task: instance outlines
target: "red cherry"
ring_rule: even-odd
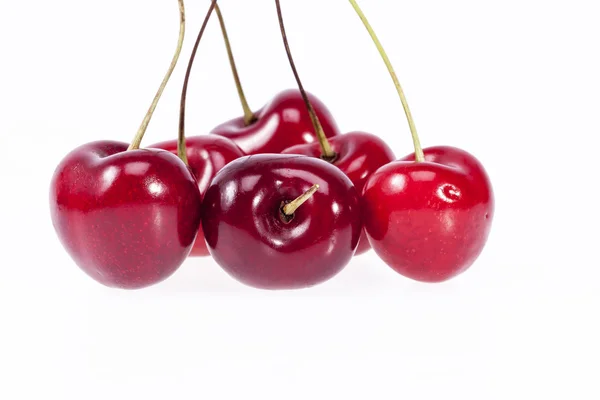
[[[337,168],[322,160],[301,156],[268,154],[242,157],[230,163],[217,174],[205,196],[203,204],[203,228],[210,252],[219,265],[236,279],[250,286],[266,289],[297,289],[312,286],[328,280],[344,268],[355,253],[361,230],[361,224],[358,193],[350,180]],[[309,190],[315,183],[319,189],[301,206],[287,215],[283,207]]]
[[[211,133],[227,137],[233,141],[248,155],[263,153],[278,153],[287,148],[299,144],[316,142],[316,134],[304,101],[298,90],[287,90],[280,93],[254,115],[257,120],[246,127],[243,116],[222,124],[213,129]],[[339,129],[332,115],[323,103],[314,96],[309,94],[310,100],[322,124],[326,136],[331,137],[339,135]]]
[[[407,118],[415,150],[414,154],[401,160],[383,166],[369,178],[363,190],[363,217],[368,238],[374,250],[388,265],[401,274],[418,281],[437,282],[448,280],[469,268],[480,254],[488,238],[494,213],[494,199],[491,183],[482,165],[474,156],[458,148],[440,146],[423,150],[407,100],[390,60],[368,20],[355,0],[349,1],[371,37],[387,68],[394,83]]]
[[[185,27],[185,11],[183,0],[179,0],[180,25],[177,47],[169,68],[131,144],[111,141],[100,141],[86,144],[72,151],[61,161],[52,178],[50,193],[51,218],[60,241],[79,267],[94,279],[107,286],[128,289],[138,289],[158,283],[173,274],[188,256],[199,229],[201,199],[195,179],[183,160],[164,150],[138,149],[163,92],[176,66],[183,46]],[[181,130],[179,138],[181,154],[185,155],[185,139]],[[206,18],[207,20],[215,5],[213,0]]]
[[[129,144],[110,141],[100,141],[81,146],[66,156],[58,166],[52,180],[50,199],[52,221],[61,242],[80,268],[97,281],[107,286],[128,289],[137,289],[158,283],[173,274],[187,257],[196,236],[200,221],[200,195],[194,177],[181,160],[169,152],[158,150],[127,150]]]
[[[369,178],[363,192],[363,219],[369,240],[374,250],[388,265],[401,274],[415,280],[427,282],[439,282],[447,280],[461,273],[470,267],[481,252],[490,232],[494,211],[494,198],[490,181],[482,165],[474,156],[458,148],[440,146],[424,149],[425,162],[415,162],[413,155],[382,167]]]
[[[360,132],[352,132],[329,139],[329,142],[333,151],[335,152],[337,156],[332,163],[348,176],[355,186],[360,194],[368,178],[380,167],[392,161],[396,158],[393,152],[390,148],[383,140],[376,136],[368,133]],[[284,154],[300,154],[308,156],[320,158],[322,154],[321,146],[317,143],[312,144],[298,145],[289,148],[283,151]],[[363,254],[370,249],[370,246],[365,233],[363,232],[355,255]]]
[[[233,142],[226,138],[215,135],[205,135],[186,138],[186,150],[189,167],[196,178],[201,197],[203,197],[212,180],[221,169],[230,162],[245,155]],[[209,252],[205,242],[201,225],[198,234],[190,255],[191,256],[208,256]],[[178,151],[176,139],[149,146],[151,148],[158,148],[166,150],[176,155]]]

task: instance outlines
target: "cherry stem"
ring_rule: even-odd
[[[185,134],[185,117],[186,105],[188,86],[192,68],[199,45],[211,15],[217,4],[217,0],[212,0],[211,4],[202,25],[193,48],[188,64],[183,85],[181,96],[179,121],[178,144],[178,155],[186,164],[188,164]]]
[[[257,120],[249,105],[245,96],[236,65],[229,38],[223,16],[219,6],[215,5],[215,11],[217,15],[221,29],[223,38],[228,55],[230,65],[240,101],[244,112],[244,122],[245,126],[249,126]]]
[[[138,130],[132,142],[128,148],[128,150],[134,150],[139,149],[143,138],[154,112],[172,74],[177,64],[182,50],[185,34],[185,8],[183,0],[178,0],[180,16],[180,29],[176,51],[169,68],[157,92],[151,105]]]
[[[336,154],[332,149],[328,141],[318,117],[309,99],[303,86],[296,68],[288,42],[282,13],[281,9],[280,0],[275,0],[281,33],[288,59],[300,92],[306,106],[322,150],[322,154],[321,158],[331,162],[338,156]]]
[[[319,189],[319,185],[315,184],[307,191],[294,200],[290,202],[283,206],[282,210],[285,216],[292,216],[299,207],[303,204],[310,198],[312,197],[315,192]]]
[[[408,103],[403,90],[391,63],[382,45],[369,22],[364,14],[355,0],[349,0],[351,4],[365,26],[378,50],[388,70],[395,85],[407,118],[413,141],[415,152],[415,158],[418,163],[424,161],[424,156],[416,128]]]

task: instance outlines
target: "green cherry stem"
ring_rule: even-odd
[[[172,74],[177,64],[182,50],[185,34],[185,8],[183,0],[178,0],[180,17],[180,28],[176,51],[169,68],[159,88],[151,105],[138,130],[133,140],[128,149],[129,150],[134,150],[139,149],[140,145],[154,112]]]
[[[418,163],[424,161],[424,156],[416,128],[407,100],[396,74],[390,61],[382,45],[372,27],[364,14],[355,0],[349,0],[352,6],[365,26],[378,50],[388,70],[395,85],[407,118],[413,141],[415,152],[415,158]]]
[[[228,55],[230,65],[240,101],[244,112],[244,122],[245,126],[249,126],[257,120],[249,105],[244,92],[238,72],[234,56],[232,50],[224,19],[220,8],[217,4],[215,7],[215,11],[217,15],[221,29],[223,38]]]
[[[318,117],[305,91],[296,68],[291,52],[287,38],[283,17],[281,9],[280,0],[275,0],[280,28],[283,41],[289,62],[302,97],[307,108],[319,142],[321,147],[322,153],[321,158],[332,163],[337,158],[337,154],[334,152],[329,143],[323,129]]]
[[[283,212],[287,217],[293,215],[296,210],[310,198],[312,197],[315,192],[319,189],[319,185],[315,184],[307,191],[292,201],[288,203],[282,208]]]
[[[178,142],[177,141],[178,155],[187,165],[188,163],[185,136],[185,119],[186,105],[188,86],[192,68],[199,45],[211,15],[217,4],[217,0],[212,0],[208,11],[202,25],[193,48],[188,64],[183,85],[181,96],[179,121]]]

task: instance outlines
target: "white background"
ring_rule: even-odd
[[[302,292],[264,292],[242,287],[207,259],[189,261],[167,282],[143,291],[125,292],[106,289],[82,274],[58,243],[49,218],[48,195],[50,177],[59,160],[75,146],[97,139],[131,140],[172,57],[178,29],[177,1],[109,0],[102,1],[34,0],[23,2],[0,0],[0,231],[2,236],[0,268],[0,399],[412,399],[542,399],[552,395],[566,399],[598,399],[599,363],[598,171],[596,141],[600,131],[599,24],[595,1],[473,0],[361,1],[363,8],[387,49],[403,83],[424,145],[451,144],[472,152],[485,163],[494,185],[498,206],[488,246],[473,267],[460,277],[441,285],[418,284],[397,275],[372,254],[358,258],[333,281]],[[412,151],[409,132],[394,87],[364,28],[345,0],[282,1],[292,48],[305,85],[329,106],[343,130],[366,130],[383,136],[400,156]],[[282,89],[295,86],[278,32],[274,1],[221,0],[248,99],[255,110]],[[190,88],[188,134],[203,134],[222,121],[241,114],[216,19],[212,21],[200,49]],[[209,1],[188,1],[188,34],[183,56],[146,135],[145,144],[176,137],[179,92],[189,53]]]

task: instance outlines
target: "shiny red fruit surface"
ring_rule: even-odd
[[[245,126],[243,116],[222,124],[213,129],[211,133],[227,137],[237,144],[245,154],[250,155],[264,153],[278,153],[289,147],[299,144],[316,142],[316,135],[308,111],[299,91],[292,89],[281,92],[266,105],[255,113],[256,121],[248,126]],[[315,95],[308,94],[311,103],[323,127],[326,136],[331,137],[339,135],[339,129],[332,115],[323,103]]]
[[[188,256],[197,233],[200,221],[200,195],[193,175],[181,160],[167,151],[146,149],[127,151],[128,143],[101,141],[84,145],[69,153],[58,166],[52,179],[50,193],[50,204],[52,221],[61,242],[78,266],[91,277],[106,286],[127,289],[136,289],[156,284],[173,274]]]
[[[381,139],[375,135],[363,132],[351,132],[328,139],[330,144],[337,157],[332,164],[338,167],[342,172],[348,176],[360,194],[369,177],[379,168],[395,159],[395,155],[389,146]],[[300,154],[313,157],[320,158],[322,151],[318,143],[298,145],[289,148],[283,151],[284,154]],[[363,232],[355,255],[362,254],[369,250],[370,246],[365,233]]]
[[[189,166],[193,173],[197,181],[201,197],[203,197],[207,189],[217,172],[230,162],[244,155],[237,145],[227,138],[216,135],[191,136],[186,139],[186,150]],[[191,251],[190,256],[208,256],[209,252],[205,242],[202,226],[200,225],[199,231],[196,239]],[[151,148],[158,148],[166,150],[176,155],[177,153],[177,141],[173,140],[149,146]]]
[[[337,168],[322,160],[296,155],[276,155],[268,154],[243,157],[230,163],[217,174],[205,196],[203,204],[203,227],[210,252],[219,265],[236,279],[250,286],[266,289],[296,289],[309,287],[328,280],[342,270],[352,258],[357,246],[362,226],[360,215],[359,195],[351,181]],[[319,185],[318,191],[306,202],[298,208],[291,219],[286,219],[281,211],[283,206],[307,191],[314,183]]]
[[[439,282],[447,280],[461,273],[471,266],[483,249],[489,235],[495,207],[491,183],[481,163],[471,154],[453,147],[441,146],[424,149],[426,161],[417,163],[412,155],[384,166],[374,173],[368,180],[363,191],[363,218],[367,235],[374,250],[388,265],[401,274],[415,280],[427,282]]]

